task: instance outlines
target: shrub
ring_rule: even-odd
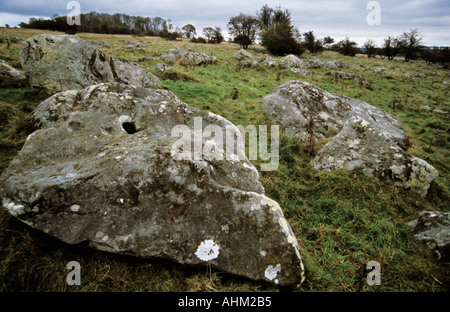
[[[290,14],[288,10],[282,10],[281,8],[273,9],[264,6],[259,13],[260,22],[263,28],[260,34],[261,43],[265,47],[272,53],[279,56],[289,54],[300,55],[304,53],[305,49],[294,37],[297,31],[292,24]]]
[[[332,47],[340,53],[346,56],[355,56],[356,54],[361,52],[359,48],[357,47],[357,43],[353,41],[352,41],[347,37],[346,39],[339,42],[335,45]]]
[[[190,42],[195,43],[206,43],[206,40],[204,38],[200,37],[198,38],[194,38],[190,39]]]

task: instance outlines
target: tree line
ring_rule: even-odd
[[[278,56],[289,54],[300,55],[307,50],[313,53],[320,53],[325,49],[333,50],[347,56],[354,56],[358,53],[365,53],[369,58],[377,56],[391,60],[398,56],[404,56],[405,62],[420,58],[433,63],[441,62],[447,67],[450,61],[450,52],[448,48],[442,49],[428,49],[422,45],[422,39],[417,29],[410,30],[397,37],[389,37],[385,39],[383,45],[379,47],[370,38],[365,42],[362,48],[357,47],[357,43],[347,38],[336,43],[330,36],[316,38],[313,31],[308,31],[302,34],[293,24],[289,10],[278,7],[274,8],[264,5],[254,14],[240,14],[230,18],[227,26],[231,41],[246,49],[258,40],[271,53]],[[68,25],[66,16],[60,16],[54,15],[50,20],[31,18],[28,23],[21,22],[20,27],[61,31],[74,34],[78,32],[84,32],[110,34],[130,34],[138,36],[158,36],[171,40],[184,37],[195,43],[220,43],[224,41],[221,27],[203,27],[202,36],[197,36],[197,29],[191,24],[186,24],[181,28],[175,27],[170,19],[164,19],[160,17],[151,17],[131,16],[122,13],[110,14],[92,12],[80,14],[81,25]]]
[[[18,25],[22,28],[27,28],[42,29],[66,32],[74,34],[78,32],[98,33],[107,34],[128,34],[140,36],[142,35],[151,36],[164,36],[177,31],[170,19],[164,19],[160,17],[151,17],[131,16],[121,13],[117,13],[112,15],[104,13],[90,12],[80,14],[80,25],[69,25],[67,22],[67,17],[55,15],[50,19],[42,19],[30,18],[28,23],[23,22]]]
[[[447,69],[450,59],[450,53],[449,48],[440,49],[436,48],[431,50],[424,46],[418,30],[414,29],[404,33],[398,37],[389,37],[384,40],[384,44],[380,47],[376,46],[373,40],[368,39],[364,44],[362,49],[358,47],[357,43],[347,38],[336,43],[332,37],[328,36],[319,39],[315,37],[313,31],[309,31],[301,34],[299,30],[293,26],[289,11],[278,7],[274,9],[264,5],[255,15],[241,13],[237,16],[230,18],[228,25],[229,33],[233,38],[233,42],[240,44],[243,49],[247,49],[249,45],[253,44],[259,36],[262,45],[275,55],[295,54],[300,55],[308,50],[312,53],[321,53],[325,48],[336,51],[347,56],[354,56],[358,53],[365,53],[369,57],[374,57],[378,55],[382,58],[386,58],[391,61],[397,56],[403,56],[406,62],[420,58],[433,63],[442,62]]]

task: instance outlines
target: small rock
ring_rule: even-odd
[[[423,211],[419,215],[419,217],[407,224],[411,227],[411,235],[416,242],[423,244],[435,252],[438,258],[443,261],[450,261],[450,213],[444,212]]]

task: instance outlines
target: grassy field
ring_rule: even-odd
[[[449,88],[443,81],[450,81],[449,71],[420,61],[403,62],[401,58],[390,61],[386,59],[369,59],[365,56],[345,57],[333,52],[325,52],[317,57],[328,60],[336,59],[352,66],[344,71],[362,74],[372,83],[370,90],[353,81],[338,81],[330,75],[331,69],[312,69],[313,78],[306,78],[290,71],[260,67],[239,70],[233,56],[240,46],[225,42],[219,45],[189,43],[185,40],[169,41],[154,37],[139,37],[90,34],[78,34],[81,38],[89,41],[106,40],[109,46],[98,48],[110,55],[134,61],[153,56],[155,52],[177,46],[215,55],[218,60],[217,64],[192,68],[175,65],[180,73],[160,75],[164,87],[172,92],[189,105],[221,115],[237,125],[271,125],[262,110],[262,102],[265,95],[284,82],[296,79],[310,82],[327,91],[347,95],[388,111],[402,123],[412,143],[408,152],[429,162],[440,172],[425,199],[387,183],[382,183],[357,171],[315,172],[311,166],[307,146],[281,134],[280,163],[277,171],[259,173],[267,195],[279,203],[299,241],[306,270],[306,281],[296,291],[450,291],[450,265],[439,262],[433,253],[410,241],[406,223],[416,218],[422,210],[450,211],[449,198],[449,115],[432,109],[450,111]],[[281,291],[278,287],[253,282],[215,271],[210,275],[206,270],[185,268],[173,263],[114,255],[77,246],[68,246],[13,219],[3,208],[0,213],[0,291]],[[47,96],[26,88],[0,88],[0,170],[3,171],[18,152],[30,131],[25,117]],[[19,50],[20,44],[13,41],[8,49],[5,43],[0,44],[0,59],[5,59],[13,66],[20,68]],[[66,282],[67,262],[77,260],[82,268],[81,286],[68,286]],[[368,286],[366,264],[374,260],[381,264],[381,286]],[[0,28],[0,39],[6,35],[27,37],[44,31],[25,29],[10,29]],[[248,51],[256,57],[268,53],[261,46],[251,46]],[[382,66],[391,73],[388,77],[366,70]],[[142,46],[134,49],[126,48],[126,40],[138,41]],[[149,71],[157,60],[137,63]],[[405,73],[427,74],[425,78],[404,78]],[[231,94],[236,88],[240,94],[234,101]],[[427,104],[432,110],[423,109]],[[314,57],[306,53],[303,57]],[[319,142],[317,148],[326,143]]]

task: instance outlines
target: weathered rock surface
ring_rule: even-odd
[[[319,140],[332,137],[331,141],[318,151],[316,156],[311,162],[315,169],[322,171],[362,168],[366,173],[384,180],[389,180],[403,187],[411,189],[422,196],[426,195],[430,184],[438,174],[437,170],[423,160],[407,154],[405,150],[409,145],[409,140],[399,122],[385,111],[372,106],[364,102],[340,95],[332,94],[318,88],[307,82],[295,81],[290,81],[281,85],[264,98],[263,109],[266,116],[286,130],[286,134],[296,137],[303,141],[309,141],[311,134],[315,140]]]
[[[290,70],[301,75],[311,78],[313,77],[313,74],[310,72],[304,69],[298,68],[290,68]]]
[[[18,87],[27,85],[27,80],[25,75],[22,70],[17,69],[11,66],[5,61],[1,59],[0,60],[0,86],[18,86]]]
[[[156,63],[151,69],[152,71],[157,72],[162,72],[168,70],[176,70],[176,68],[167,65],[163,63]]]
[[[450,261],[450,213],[444,212],[422,211],[418,218],[409,223],[411,227],[411,235],[416,242],[424,244],[435,252],[439,260]]]
[[[216,63],[217,59],[215,56],[208,56],[207,54],[180,48],[173,48],[160,52],[161,54],[160,59],[170,64],[174,64],[180,60],[187,64],[191,64],[199,66],[202,65],[207,65]]]
[[[159,257],[173,260],[186,265],[210,264],[221,271],[282,285],[294,286],[302,282],[304,270],[297,241],[278,204],[265,196],[257,171],[245,156],[245,147],[237,127],[222,117],[189,106],[178,99],[171,92],[114,83],[94,85],[84,89],[58,93],[41,103],[31,116],[31,120],[38,129],[30,135],[18,155],[0,177],[0,191],[3,205],[10,213],[31,226],[52,235],[69,244],[87,242],[93,247],[101,250],[147,258]],[[204,152],[207,146],[218,154],[225,153],[219,144],[230,130],[237,135],[236,153],[245,157],[217,159]],[[181,134],[187,134],[195,148],[182,161],[177,156]],[[223,129],[223,134],[207,135],[198,132],[217,125]]]
[[[353,73],[349,73],[341,71],[333,71],[330,75],[338,79],[345,80],[350,80],[354,81],[360,85],[361,86],[365,86],[366,88],[370,88],[371,84],[371,82],[366,79],[363,75]]]
[[[257,60],[253,57],[253,55],[244,49],[241,49],[234,54],[234,59],[243,67],[254,67],[258,65],[258,64]]]
[[[368,68],[365,70],[369,71],[379,74],[383,75],[381,76],[389,77],[391,75],[389,71],[388,71],[384,68]]]
[[[257,58],[258,63],[265,66],[270,67],[276,67],[276,62],[272,57],[268,56],[264,57]]]
[[[410,189],[422,196],[426,195],[431,182],[437,177],[438,173],[434,168],[423,160],[408,154],[391,139],[386,137],[385,134],[375,127],[362,119],[349,119],[346,123],[341,131],[328,143],[321,149],[317,152],[317,156],[310,162],[315,169],[322,171],[343,170],[352,170],[360,167],[365,173],[383,180],[393,181],[396,185]]]
[[[293,69],[291,68],[312,69],[316,69],[324,67],[331,69],[338,69],[347,68],[350,66],[346,63],[335,60],[326,61],[316,58],[310,59],[300,58],[296,56],[291,54],[284,57],[280,58],[279,63],[279,67],[282,69],[288,68]]]
[[[286,130],[290,134],[304,141],[310,138],[306,127],[309,119],[314,117],[315,123],[313,130],[314,136],[318,139],[324,139],[335,135],[340,132],[347,120],[357,118],[365,120],[370,123],[376,123],[375,127],[384,132],[387,137],[392,138],[395,142],[401,146],[407,146],[408,140],[400,123],[394,118],[386,112],[361,101],[344,96],[330,93],[316,87],[310,83],[294,80],[282,84],[264,98],[263,107],[264,113],[272,120],[276,122]]]
[[[347,63],[338,61],[336,60],[331,60],[324,63],[324,66],[330,69],[338,69],[349,68],[349,65]]]
[[[284,57],[280,58],[279,62],[279,66],[281,69],[290,68],[316,69],[320,68],[324,65],[322,61],[318,59],[303,59],[291,54]]]
[[[135,63],[107,56],[107,55],[81,39],[77,36],[71,35],[51,35],[43,34],[34,36],[26,40],[20,52],[21,61],[24,72],[29,79],[32,87],[43,88],[50,94],[66,90],[81,89],[89,85],[104,82],[116,82],[144,87],[149,86],[160,86],[160,82],[157,77],[147,72]]]

